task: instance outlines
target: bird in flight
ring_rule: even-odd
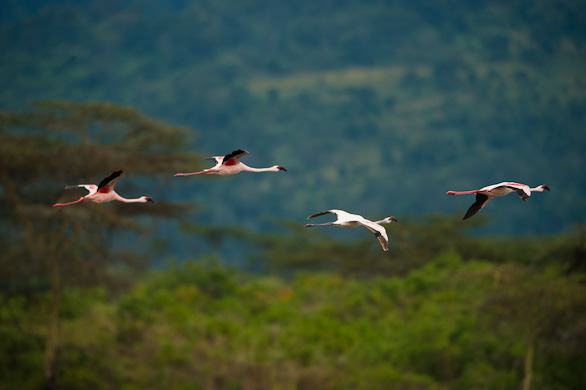
[[[144,196],[134,199],[127,199],[122,197],[114,191],[114,186],[124,175],[123,170],[117,170],[100,182],[99,185],[91,184],[84,184],[67,186],[64,188],[68,189],[82,187],[89,191],[89,194],[79,199],[79,200],[67,203],[57,203],[52,206],[57,207],[70,205],[83,202],[104,203],[112,201],[118,201],[126,203],[138,203],[155,202],[152,198]]]
[[[359,215],[349,213],[345,211],[336,209],[329,210],[311,215],[307,219],[327,214],[334,214],[338,217],[336,221],[319,224],[306,224],[305,227],[324,226],[339,226],[345,228],[351,228],[359,226],[364,226],[372,232],[379,241],[383,250],[388,252],[388,238],[386,230],[381,224],[387,224],[397,220],[394,216],[390,216],[378,221],[371,221]]]
[[[272,172],[287,171],[283,166],[277,165],[266,168],[253,168],[246,165],[239,160],[250,152],[238,149],[224,156],[218,156],[205,159],[208,160],[214,160],[216,164],[214,167],[197,172],[189,173],[177,173],[173,176],[186,176],[202,174],[217,174],[223,176],[233,175],[242,171],[255,172]]]
[[[484,187],[479,190],[463,191],[449,191],[445,194],[451,195],[476,194],[476,201],[470,206],[463,219],[467,219],[478,213],[481,209],[485,207],[487,203],[496,197],[502,197],[515,191],[523,201],[528,200],[532,192],[542,192],[545,190],[550,191],[550,188],[546,185],[540,185],[531,189],[528,185],[512,182],[503,182],[500,183]]]

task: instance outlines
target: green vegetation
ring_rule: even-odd
[[[96,204],[81,208],[51,208],[61,195],[74,201],[88,192],[82,189],[71,190],[69,195],[62,194],[65,184],[88,184],[87,177],[94,177],[96,185],[104,176],[104,171],[111,172],[123,166],[130,177],[126,182],[141,187],[139,177],[153,193],[156,189],[153,179],[164,171],[192,161],[191,157],[180,153],[181,144],[187,136],[185,129],[168,125],[147,117],[131,108],[96,103],[78,104],[55,101],[38,103],[35,112],[0,113],[0,225],[2,253],[0,260],[0,291],[8,297],[16,294],[20,303],[24,297],[47,291],[40,299],[47,304],[39,318],[44,318],[44,354],[42,374],[47,388],[54,388],[56,363],[60,346],[60,314],[64,287],[102,285],[114,290],[127,286],[132,274],[148,267],[152,259],[136,244],[124,245],[123,240],[113,242],[112,235],[117,234],[126,239],[149,233],[149,224],[157,218],[173,218],[179,220],[189,215],[190,206],[173,202],[159,202],[160,208],[131,207],[100,207]]]
[[[230,270],[211,260],[169,266],[168,270],[152,272],[124,293],[112,295],[102,288],[85,290],[65,289],[61,307],[59,362],[56,368],[59,388],[132,389],[158,388],[179,389],[271,389],[286,388],[309,389],[519,389],[524,382],[524,389],[580,389],[586,378],[582,369],[586,361],[583,322],[586,297],[582,276],[561,274],[559,267],[536,268],[507,263],[499,265],[484,261],[463,261],[457,253],[445,253],[404,277],[347,278],[327,273],[301,273],[289,279],[272,276],[254,276]],[[42,345],[46,337],[41,319],[47,297],[41,294],[34,299],[4,294],[0,311],[3,388],[38,388],[42,382]]]

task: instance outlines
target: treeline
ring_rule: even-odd
[[[509,261],[498,264],[482,260],[464,261],[457,252],[438,255],[404,277],[381,276],[355,279],[325,272],[297,273],[288,278],[248,274],[224,267],[218,261],[207,259],[170,265],[165,271],[152,271],[121,293],[114,293],[107,288],[65,288],[61,299],[59,337],[53,388],[196,389],[387,389],[581,389],[586,379],[582,368],[586,362],[583,314],[586,304],[583,274],[566,274],[560,266],[533,267]],[[49,298],[45,293],[18,295],[3,293],[0,311],[1,389],[36,388],[43,386],[43,345],[47,340],[44,317]]]

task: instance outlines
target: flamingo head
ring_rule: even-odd
[[[153,199],[150,197],[143,196],[142,198],[143,198],[145,203],[148,202],[155,203]]]
[[[394,222],[398,222],[396,218],[397,217],[391,216],[385,218],[380,222],[385,223],[390,223],[394,221]]]
[[[550,190],[549,186],[545,185],[540,185],[540,187],[544,190],[550,191]]]
[[[287,172],[287,169],[286,168],[282,166],[277,165],[272,168],[276,169],[276,171],[283,171]]]

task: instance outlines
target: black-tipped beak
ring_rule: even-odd
[[[544,184],[543,188],[548,191],[550,191],[550,190],[549,186],[545,185]]]
[[[150,202],[154,204],[155,203],[153,199],[149,197],[146,197],[147,202]]]
[[[282,166],[278,166],[278,169],[283,171],[287,172],[287,169],[286,168]]]
[[[398,220],[393,216],[391,216],[390,219],[391,221],[398,222]]]

